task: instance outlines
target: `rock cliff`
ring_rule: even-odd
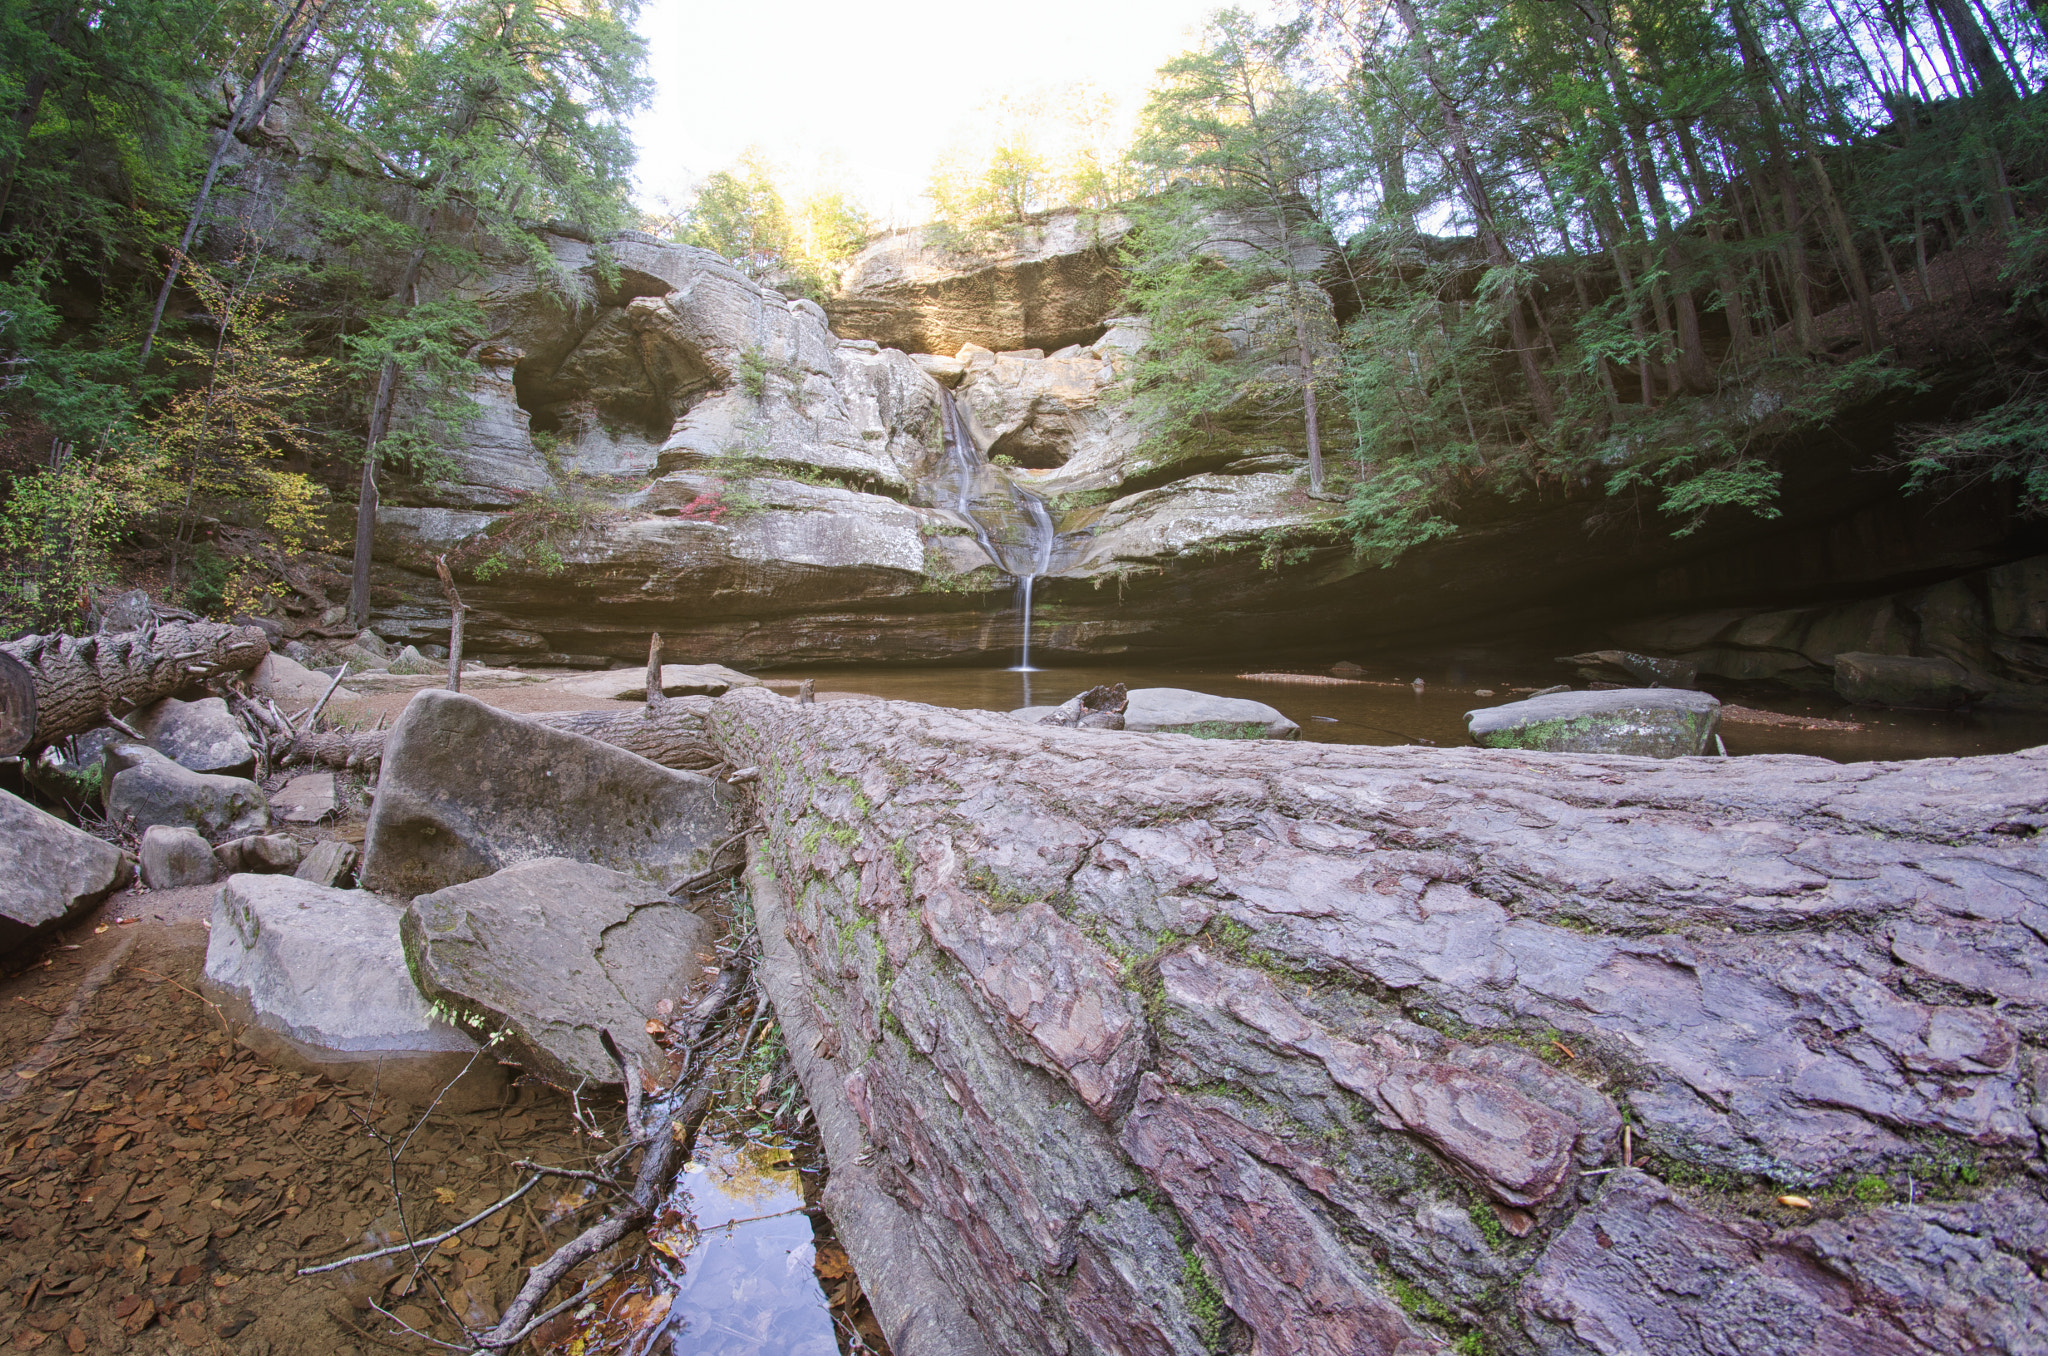
[[[769,987],[835,1161],[830,1206],[900,1356],[980,1353],[1392,1353],[2026,1352],[2048,1328],[2040,1135],[2048,1118],[2048,853],[2048,759],[2038,750],[2008,757],[1847,766],[1807,758],[1681,759],[1199,742],[1179,736],[1066,730],[882,701],[807,707],[752,689],[713,703],[708,729],[730,758],[763,767],[754,881]]]
[[[696,657],[740,664],[932,660],[1011,653],[1018,640],[1009,577],[940,490],[946,459],[941,401],[950,390],[989,473],[1046,502],[1059,536],[1036,590],[1038,654],[1167,658],[1234,647],[1517,629],[1604,644],[1614,623],[1648,615],[1675,618],[1663,643],[1698,653],[1705,672],[1788,672],[1812,665],[1813,637],[1719,633],[1745,616],[1915,588],[2048,551],[2048,541],[1995,486],[1937,503],[1901,499],[1894,477],[1867,473],[1868,448],[1885,446],[1901,410],[1865,412],[1864,424],[1788,454],[1781,517],[1768,521],[1729,514],[1684,539],[1628,517],[1599,485],[1544,484],[1520,499],[1465,504],[1458,533],[1381,570],[1354,557],[1343,541],[1341,502],[1308,494],[1298,426],[1228,429],[1172,447],[1152,442],[1117,388],[1143,329],[1116,316],[1111,244],[1122,220],[1061,214],[976,244],[940,250],[921,235],[887,236],[864,253],[830,312],[751,281],[714,254],[631,235],[596,244],[559,236],[546,266],[506,259],[484,277],[444,281],[490,317],[476,417],[448,450],[454,469],[436,482],[392,485],[379,528],[378,627],[398,640],[440,643],[447,624],[431,558],[446,551],[464,579],[473,652],[521,661],[634,659],[655,628]],[[1981,589],[1973,662],[2003,699],[2031,681]],[[1948,654],[1910,635],[1909,652]]]

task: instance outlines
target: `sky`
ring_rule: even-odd
[[[1135,109],[1159,64],[1188,47],[1217,0],[1038,0],[1029,6],[916,0],[646,0],[639,29],[649,41],[649,72],[658,86],[652,104],[634,123],[641,201],[652,208],[664,198],[683,202],[697,179],[731,164],[749,145],[760,145],[795,186],[837,178],[888,225],[913,225],[929,216],[921,197],[934,159],[972,125],[974,110],[1000,96],[1087,81]]]

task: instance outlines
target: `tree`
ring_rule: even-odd
[[[1171,430],[1205,422],[1241,403],[1268,404],[1282,387],[1302,419],[1311,493],[1321,493],[1324,477],[1317,387],[1319,342],[1308,317],[1324,310],[1316,276],[1330,240],[1313,197],[1322,177],[1334,168],[1327,137],[1328,101],[1292,78],[1305,28],[1298,24],[1263,29],[1238,12],[1226,12],[1213,20],[1202,48],[1163,66],[1133,157],[1173,186],[1156,207],[1142,209],[1127,254],[1133,273],[1131,296],[1154,327],[1136,379]],[[1273,370],[1282,353],[1293,367],[1284,383]]]

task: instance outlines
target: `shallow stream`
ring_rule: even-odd
[[[821,694],[856,693],[961,709],[1009,710],[1028,705],[1053,705],[1097,684],[1123,682],[1132,687],[1176,687],[1266,702],[1300,724],[1302,739],[1347,744],[1466,746],[1464,714],[1471,709],[1516,700],[1528,691],[1566,681],[1583,688],[1584,679],[1546,657],[1452,657],[1391,659],[1368,667],[1363,682],[1304,685],[1246,680],[1239,675],[1259,670],[1325,676],[1330,661],[1240,659],[1227,664],[1143,668],[1106,664],[1020,672],[1013,669],[945,666],[870,667],[761,673],[763,678],[813,677]],[[1982,711],[1955,713],[1851,708],[1830,692],[1802,693],[1773,684],[1748,684],[1707,680],[1702,685],[1732,707],[1856,725],[1858,729],[1812,729],[1753,723],[1726,712],[1721,732],[1730,754],[1794,753],[1850,761],[1994,754],[2048,743],[2048,712]]]

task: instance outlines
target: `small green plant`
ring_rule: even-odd
[[[1859,1201],[1872,1204],[1882,1203],[1890,1200],[1894,1194],[1891,1185],[1881,1177],[1871,1174],[1867,1174],[1856,1180],[1851,1189],[1851,1194]]]
[[[1220,1291],[1209,1275],[1200,1257],[1191,1249],[1184,1249],[1182,1275],[1184,1299],[1197,1324],[1203,1344],[1212,1351],[1219,1350],[1223,1340],[1228,1310]]]
[[[1469,1208],[1468,1215],[1475,1226],[1486,1239],[1490,1246],[1497,1250],[1505,1248],[1509,1244],[1510,1237],[1494,1210],[1490,1206],[1480,1205]]]
[[[1476,1330],[1466,1332],[1453,1342],[1451,1349],[1458,1356],[1486,1356],[1486,1345],[1483,1335]]]
[[[1018,465],[1014,457],[1007,454],[996,454],[989,458],[990,464],[1001,467],[1014,467]]]

